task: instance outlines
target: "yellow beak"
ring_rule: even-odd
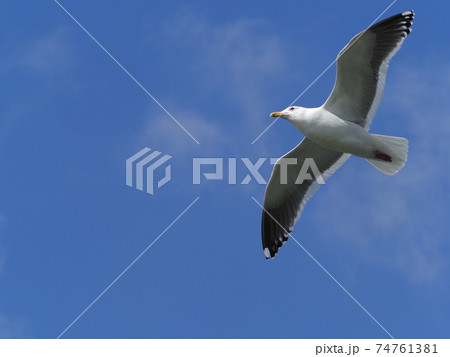
[[[281,117],[282,113],[283,112],[274,112],[269,115],[272,117]]]

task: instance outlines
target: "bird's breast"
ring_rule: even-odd
[[[363,128],[357,124],[342,119],[331,113],[326,111],[316,113],[315,117],[297,127],[306,137],[320,145],[332,150],[353,154],[357,156],[366,157],[372,153],[373,148],[371,135]]]

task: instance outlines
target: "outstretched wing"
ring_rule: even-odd
[[[298,220],[307,202],[312,196],[319,186],[314,175],[312,180],[305,180],[301,183],[296,184],[300,171],[306,159],[312,159],[319,171],[322,177],[325,181],[347,160],[350,155],[328,149],[321,146],[306,138],[304,138],[302,142],[292,150],[279,159],[275,165],[270,179],[265,192],[264,203],[264,207],[262,215],[262,242],[264,253],[267,259],[270,257],[274,257],[278,250],[287,239],[295,224]],[[287,170],[286,178],[281,175],[281,159],[297,159],[297,165],[290,164],[285,166]]]
[[[343,119],[354,122],[366,128],[369,127],[379,105],[384,89],[386,74],[390,60],[400,48],[405,38],[411,31],[411,27],[414,16],[414,11],[407,11],[384,20],[372,26],[357,35],[342,49],[337,58],[337,75],[333,90],[323,107]]]

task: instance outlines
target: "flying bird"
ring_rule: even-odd
[[[407,159],[408,141],[404,138],[372,134],[367,131],[380,103],[384,87],[389,62],[401,46],[411,29],[414,12],[408,11],[391,17],[377,23],[353,37],[337,56],[337,74],[333,90],[324,104],[317,108],[289,107],[280,112],[271,113],[271,117],[281,117],[293,125],[304,135],[304,139],[293,149],[278,160],[274,167],[265,192],[262,220],[262,244],[266,259],[273,258],[283,243],[287,241],[307,202],[319,187],[318,179],[299,179],[304,173],[302,167],[307,162],[311,163],[311,169],[316,168],[324,182],[343,165],[350,155],[361,157],[387,175],[395,175],[405,164]]]

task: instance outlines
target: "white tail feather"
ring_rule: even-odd
[[[390,156],[392,160],[391,162],[376,158],[370,159],[366,159],[369,163],[376,167],[379,170],[388,175],[393,175],[397,173],[402,169],[405,164],[407,160],[408,148],[408,140],[404,138],[399,137],[387,136],[382,135],[372,134],[380,143],[380,151]]]

